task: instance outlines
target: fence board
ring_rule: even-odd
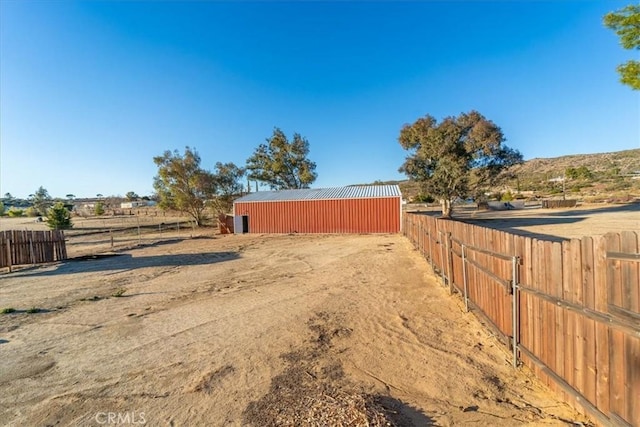
[[[609,391],[610,385],[609,376],[610,378],[609,339],[609,327],[601,322],[596,325],[596,362],[598,371],[596,381],[596,404],[599,409],[606,414],[609,414],[610,404],[610,395]],[[595,259],[595,275],[594,302],[596,310],[600,312],[607,312],[608,308],[607,271],[607,240],[605,236],[599,236],[594,238],[594,246],[596,254]]]
[[[582,358],[584,375],[584,389],[583,394],[591,404],[596,405],[596,380],[597,376],[596,359],[596,323],[594,320],[584,317],[584,357]],[[584,237],[581,241],[581,261],[582,269],[584,306],[588,309],[595,310],[594,269],[594,243],[592,238],[588,237]]]
[[[621,331],[611,330],[609,332],[610,345],[609,349],[610,367],[610,412],[624,419],[626,410],[625,404],[624,387],[624,335]],[[608,291],[607,311],[611,312],[610,307],[612,305],[622,307],[622,290],[621,261],[616,259],[612,260],[607,260],[607,277]],[[620,252],[620,236],[616,234],[611,233],[606,235],[607,243],[607,251],[611,251]]]
[[[633,425],[640,425],[640,343],[640,339],[628,336],[625,336],[625,353],[627,356],[626,364],[625,387],[627,406],[627,418]]]
[[[585,317],[577,313],[572,312],[574,320],[574,339],[572,344],[575,358],[574,365],[574,388],[584,395],[584,361],[585,357],[584,346],[584,321]],[[581,260],[582,259],[581,250],[581,240],[573,239],[568,242],[570,249],[570,259],[572,270],[572,283],[571,283],[573,302],[580,306],[584,306]]]

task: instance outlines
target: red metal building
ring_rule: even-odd
[[[335,188],[291,190],[260,192],[252,193],[234,201],[235,233],[400,233],[401,219],[401,194],[398,185],[380,185],[378,186],[354,186]]]

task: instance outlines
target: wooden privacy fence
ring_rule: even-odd
[[[569,200],[543,200],[542,203],[542,208],[567,208],[576,207],[577,205],[577,200],[573,199]]]
[[[626,426],[640,426],[640,235],[632,231],[558,242],[544,241],[456,221],[440,219],[425,215],[407,213],[404,217],[404,234],[427,259],[449,289],[460,293],[467,307],[485,319],[511,351],[514,366],[524,363],[551,388],[576,408],[588,412],[603,425]]]
[[[64,232],[58,230],[46,231],[24,231],[10,230],[10,231],[0,231],[0,267],[8,267],[10,271],[13,265],[45,263],[67,259],[67,257]]]

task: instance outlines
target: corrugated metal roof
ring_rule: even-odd
[[[261,191],[252,193],[235,200],[235,202],[290,201],[299,200],[324,200],[347,199],[401,197],[401,193],[398,185],[374,185],[370,186],[354,186],[331,188],[303,189],[272,191]]]

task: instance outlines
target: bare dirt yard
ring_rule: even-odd
[[[14,312],[0,315],[0,419],[5,426],[89,425],[114,425],[331,426],[567,425],[590,422],[561,402],[525,370],[513,370],[508,353],[471,313],[464,313],[460,299],[449,296],[425,262],[402,235],[216,235],[210,230],[183,230],[146,237],[140,246],[119,246],[112,252],[103,237],[95,242],[104,256],[87,256],[50,265],[18,268],[13,273],[0,273],[0,309],[14,308]],[[90,247],[70,241],[71,255],[87,255]]]
[[[460,220],[482,226],[498,229],[516,234],[524,235],[539,239],[555,241],[589,236],[602,235],[610,232],[633,231],[640,231],[640,202],[624,204],[581,204],[574,208],[552,209],[544,209],[536,207],[519,210],[493,211],[479,211],[472,207],[459,206],[454,209],[454,216]],[[429,211],[430,214],[439,215],[437,207],[427,209],[418,207],[410,210],[417,211]]]

